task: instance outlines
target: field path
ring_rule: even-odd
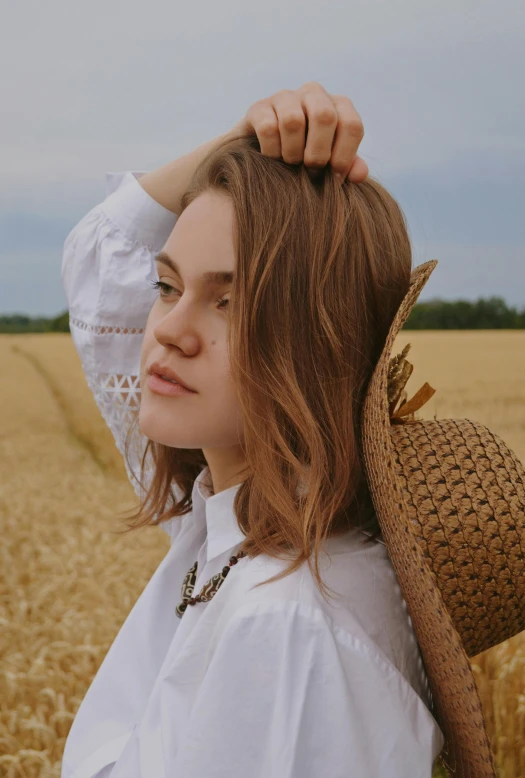
[[[168,549],[169,539],[158,527],[122,535],[115,534],[126,526],[117,514],[138,504],[129,482],[104,470],[88,448],[75,437],[59,401],[38,368],[17,349],[17,336],[0,336],[0,525],[3,533],[0,548],[0,776],[21,776],[21,764],[28,775],[59,776],[63,747],[72,719],[96,671],[130,609]],[[89,392],[79,384],[79,392]]]

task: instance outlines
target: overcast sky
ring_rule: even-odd
[[[4,6],[0,31],[0,93],[2,120],[0,127],[0,313],[56,314],[67,308],[59,274],[64,239],[76,222],[105,196],[105,171],[149,170],[226,131],[245,114],[251,103],[284,88],[295,89],[311,79],[320,82],[328,92],[349,95],[365,123],[365,135],[360,152],[375,177],[398,199],[408,219],[416,264],[435,257],[440,261],[420,299],[440,296],[451,299],[499,295],[515,306],[525,307],[525,114],[523,79],[525,71],[525,5],[522,0],[419,0],[363,0],[359,2],[320,0],[228,0],[193,3],[92,0],[88,3],[28,0]]]

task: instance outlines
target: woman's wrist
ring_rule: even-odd
[[[181,198],[191,180],[196,169],[201,162],[213,148],[228,137],[236,133],[231,130],[199,146],[190,152],[150,172],[144,174],[138,180],[143,189],[154,199],[164,207],[176,214],[180,214],[181,206]]]

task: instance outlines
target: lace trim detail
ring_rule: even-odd
[[[122,455],[129,480],[137,496],[142,500],[154,477],[154,468],[151,451],[146,458],[143,478],[145,491],[142,491],[138,480],[141,470],[141,462],[148,440],[146,436],[141,433],[136,420],[139,412],[141,396],[139,376],[107,373],[86,373],[86,380],[98,407],[115,440],[116,447]],[[175,530],[181,529],[180,521],[175,524],[173,518],[162,522],[159,526],[173,539]],[[128,439],[128,460],[125,456],[125,448]],[[134,423],[133,434],[128,432]]]
[[[130,410],[140,408],[141,393],[139,375],[124,375],[108,373],[92,373],[86,376],[89,386],[105,418],[106,414],[111,416],[112,420],[118,424],[118,429],[122,429],[122,422],[129,420]]]
[[[130,328],[114,326],[107,326],[90,324],[78,319],[70,318],[69,321],[70,326],[72,325],[79,329],[84,330],[98,334],[143,334],[146,330],[143,328]]]
[[[117,448],[122,455],[129,479],[137,495],[141,498],[140,487],[134,476],[140,477],[140,462],[146,445],[147,439],[136,425],[128,445],[128,455],[132,467],[131,471],[125,456],[125,446],[129,431],[139,411],[141,394],[139,376],[101,373],[86,373],[86,380],[100,411],[114,438]],[[151,462],[147,462],[145,479],[149,483],[152,476]]]

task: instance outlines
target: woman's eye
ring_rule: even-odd
[[[161,297],[169,296],[169,292],[165,290],[171,290],[176,291],[169,285],[159,281],[149,281],[152,287],[158,290],[160,298]]]
[[[157,280],[155,281],[151,281],[149,282],[153,288],[157,289],[160,298],[168,297],[171,293],[175,293],[179,294],[178,290],[167,284],[163,282]],[[222,298],[217,301],[221,309],[225,308],[229,302],[229,298]]]

